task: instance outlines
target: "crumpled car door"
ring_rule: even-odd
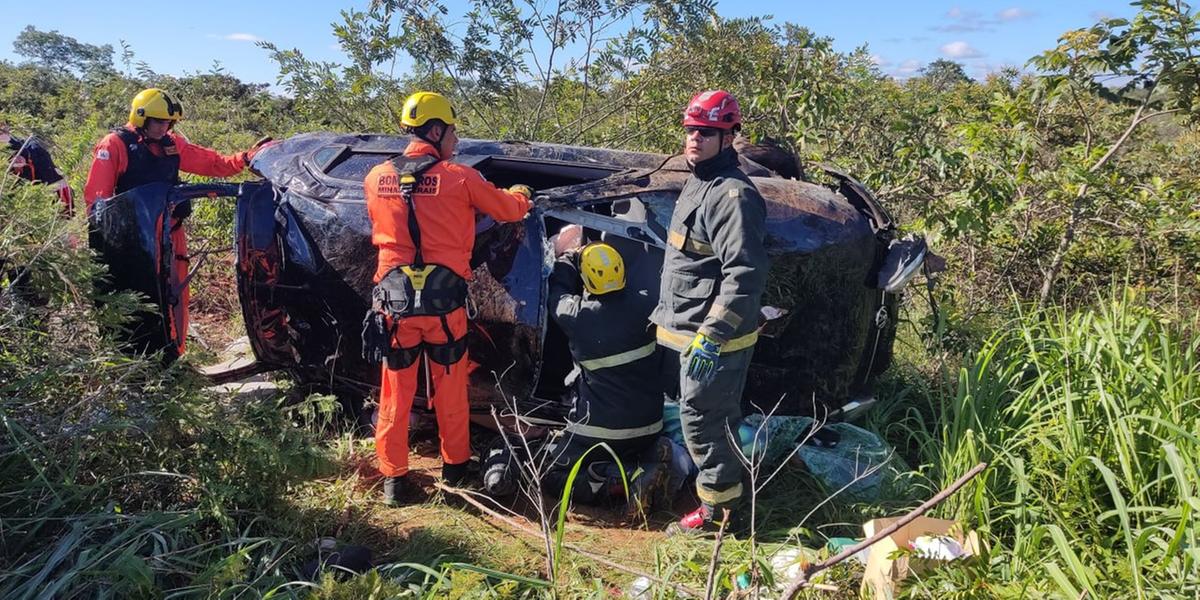
[[[125,337],[134,352],[146,354],[163,351],[167,362],[177,358],[186,338],[185,315],[188,299],[187,288],[194,270],[189,268],[190,263],[180,222],[171,216],[179,205],[201,198],[212,198],[235,195],[238,185],[220,183],[173,186],[166,183],[152,183],[95,203],[89,218],[89,244],[109,271],[109,277],[97,285],[105,292],[130,291],[140,294],[154,306],[154,310],[135,312]]]

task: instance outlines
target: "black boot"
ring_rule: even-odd
[[[454,464],[444,463],[442,469],[442,478],[446,485],[453,487],[459,488],[468,486],[470,482],[468,471],[469,461],[464,463]]]
[[[406,479],[403,475],[396,477],[385,477],[383,483],[383,503],[388,506],[396,506],[401,503],[406,485]]]

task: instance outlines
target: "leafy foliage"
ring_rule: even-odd
[[[155,74],[123,43],[115,66],[113,49],[26,27],[13,47],[30,62],[0,64],[0,119],[46,140],[75,189],[82,188],[92,142],[124,120],[130,96],[151,84],[171,89],[186,105],[182,130],[191,140],[229,153],[261,136],[317,130],[396,132],[399,105],[410,91],[433,88],[456,99],[468,134],[676,153],[680,108],[697,89],[724,88],[741,98],[748,137],[778,140],[808,164],[831,163],[867,183],[907,229],[922,233],[951,266],[927,300],[910,298],[902,364],[879,390],[882,408],[871,420],[935,486],[984,458],[994,467],[945,510],[978,526],[992,546],[984,561],[918,579],[911,594],[941,597],[1196,595],[1197,567],[1197,309],[1200,305],[1200,133],[1196,121],[1198,17],[1184,1],[1139,0],[1133,19],[1107,19],[1064,35],[1022,71],[1006,70],[972,81],[957,63],[938,60],[907,81],[884,76],[865,48],[838,53],[831,40],[796,24],[720,17],[711,0],[472,1],[460,16],[439,0],[374,0],[331,26],[346,60],[324,63],[267,42],[260,45],[279,68],[280,97],[263,84],[241,82],[216,65],[207,73]],[[477,558],[452,539],[412,540],[403,550],[421,559],[346,581],[295,584],[298,540],[316,527],[291,523],[279,500],[328,467],[329,441],[318,434],[329,403],[232,405],[199,388],[193,377],[119,354],[102,331],[133,309],[136,299],[116,296],[97,309],[90,283],[100,273],[78,246],[84,224],[56,219],[49,193],[6,176],[0,186],[0,420],[6,435],[0,441],[0,596],[53,588],[60,596],[208,596],[249,588],[265,596],[307,589],[316,597],[440,597],[448,592],[535,597],[545,576],[536,557],[495,568],[459,564]],[[662,548],[654,574],[703,583],[709,548],[683,542]],[[816,501],[816,484],[801,476],[765,498],[772,532]],[[199,205],[191,225],[197,248],[229,245],[232,207]],[[230,264],[219,260],[201,277],[203,312],[224,318],[235,309],[232,286],[204,283],[229,278]],[[554,561],[559,591],[604,594],[596,569],[563,556]],[[758,558],[738,541],[729,541],[717,587],[730,592]],[[828,522],[853,522],[898,507],[833,506],[818,514]],[[363,494],[346,490],[337,513],[353,514]],[[819,532],[787,532],[810,542]]]
[[[1071,316],[1056,310],[1042,318],[1022,318],[998,330],[957,373],[957,384],[934,396],[931,412],[882,413],[875,416],[884,432],[917,448],[916,462],[931,465],[935,479],[945,484],[981,460],[992,466],[967,490],[949,500],[945,512],[978,525],[991,542],[983,571],[956,585],[993,587],[1005,582],[1027,581],[1026,593],[1105,597],[1147,596],[1150,589],[1160,597],[1180,597],[1196,593],[1200,561],[1194,546],[1198,533],[1192,518],[1200,489],[1196,459],[1200,454],[1200,406],[1196,403],[1200,369],[1198,341],[1139,305],[1135,294],[1100,303],[1095,308]],[[935,578],[917,592],[946,584],[944,578]]]
[[[63,35],[56,31],[43,32],[30,25],[19,34],[13,44],[14,53],[27,57],[45,67],[52,69],[71,69],[78,73],[103,76],[113,71],[113,48],[109,45],[98,46],[82,43],[71,37]]]

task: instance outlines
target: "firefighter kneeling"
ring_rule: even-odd
[[[549,277],[549,312],[568,340],[575,368],[567,378],[571,409],[564,432],[549,441],[532,463],[549,466],[542,476],[542,492],[550,499],[569,493],[572,501],[586,503],[625,503],[628,511],[636,514],[654,504],[667,505],[670,442],[660,435],[663,428],[663,393],[656,381],[662,368],[653,330],[646,326],[658,296],[649,290],[650,280],[657,278],[657,268],[642,248],[628,254],[631,260],[628,264],[615,246],[601,241],[580,246],[582,231],[572,224],[554,239],[559,255]],[[514,494],[519,483],[514,462],[506,446],[497,446],[485,459],[484,489],[495,498]],[[569,474],[578,462],[580,471],[571,490],[565,489]],[[629,240],[614,239],[611,244],[641,246]]]
[[[477,210],[503,223],[522,220],[531,207],[529,187],[517,185],[511,191],[499,190],[474,169],[448,161],[457,146],[456,113],[447,99],[437,93],[419,92],[407,98],[400,122],[414,138],[402,154],[375,167],[364,180],[368,213],[372,223],[372,243],[379,249],[372,308],[365,319],[363,333],[364,357],[384,364],[375,437],[380,472],[384,475],[383,501],[391,506],[400,502],[408,467],[408,421],[420,369],[424,366],[429,387],[427,396],[437,418],[443,463],[442,478],[451,485],[462,484],[471,455],[467,390],[467,282],[472,275],[469,263],[474,244],[475,218]]]

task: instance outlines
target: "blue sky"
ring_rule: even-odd
[[[215,0],[157,3],[150,8],[76,0],[7,3],[0,26],[0,60],[18,61],[11,43],[26,25],[60,32],[91,44],[111,44],[119,50],[120,39],[130,44],[137,57],[158,72],[176,74],[207,70],[218,60],[225,70],[248,82],[275,83],[277,71],[265,52],[254,44],[255,40],[267,40],[286,48],[297,48],[313,59],[341,61],[330,24],[341,20],[340,11],[347,8],[364,9],[369,0],[297,1],[273,0]],[[838,50],[849,51],[866,43],[883,71],[904,78],[934,59],[947,58],[963,63],[974,78],[1005,65],[1020,66],[1029,58],[1053,46],[1063,31],[1088,26],[1103,16],[1131,17],[1135,11],[1125,0],[1060,0],[1054,3],[1013,1],[890,1],[874,0],[762,2],[720,0],[716,11],[725,17],[773,15],[775,22],[792,22],[806,26],[821,35],[832,37]],[[464,0],[445,0],[453,15],[469,3]]]

